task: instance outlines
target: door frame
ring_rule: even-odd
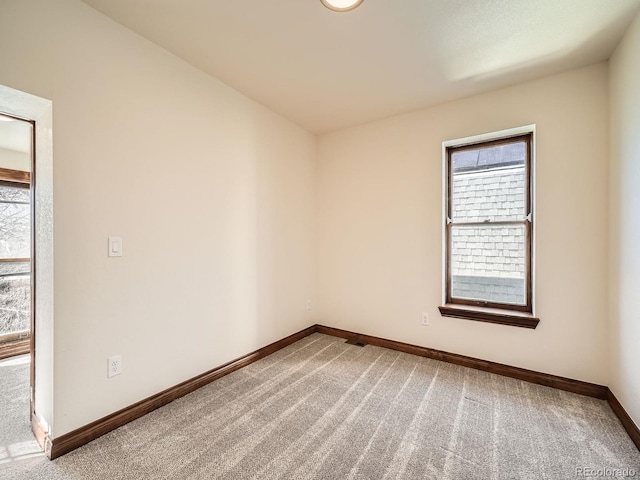
[[[31,255],[31,281],[32,285],[31,300],[31,363],[30,380],[31,386],[30,413],[32,428],[37,440],[49,456],[53,436],[54,360],[53,278],[53,178],[52,101],[0,85],[0,113],[21,120],[29,122],[33,125],[30,192],[31,196],[31,232],[32,236]]]

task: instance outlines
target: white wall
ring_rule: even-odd
[[[4,148],[0,148],[0,167],[15,170],[30,171],[31,167],[31,157],[29,153],[21,152]]]
[[[640,92],[640,61],[640,18],[639,14],[610,60],[611,131],[611,167],[610,186],[611,252],[610,367],[610,388],[633,419],[640,427],[640,374],[638,368],[640,364],[640,279]]]
[[[9,117],[0,118],[0,167],[14,170],[31,171],[31,151],[33,131],[30,123],[13,119]]]
[[[324,324],[596,383],[608,384],[607,351],[608,197],[608,65],[601,64],[319,137],[317,167],[315,137],[75,0],[4,0],[0,5],[0,83],[54,100],[55,343],[53,433],[55,437],[318,321]],[[442,141],[534,123],[537,127],[537,311],[542,323],[533,330],[440,317],[437,308],[441,301]],[[639,330],[632,323],[637,276],[635,245],[639,230],[636,211],[621,211],[628,223],[617,222],[611,248],[614,274],[626,299],[613,319],[611,384],[624,405],[638,419],[638,384],[631,372]],[[619,123],[620,152],[615,151],[611,191],[612,212],[617,202],[636,200],[632,182],[638,180],[638,145],[631,129],[638,124],[637,64],[639,21],[613,60],[613,86],[612,120]],[[120,352],[124,357],[124,375],[106,379],[106,357]],[[125,257],[106,258],[107,236],[123,236]],[[420,312],[430,313],[431,326],[420,327]],[[319,306],[316,316],[305,309],[307,298]],[[315,295],[316,232],[319,290]]]
[[[607,255],[608,101],[607,64],[597,65],[321,136],[319,140],[318,191],[318,271],[319,321],[327,325],[599,384],[607,384]],[[442,296],[442,141],[531,124],[537,124],[537,201],[536,312],[542,320],[536,330],[441,317],[438,311]],[[422,311],[430,314],[431,326],[420,325]]]
[[[314,265],[316,140],[312,135],[110,20],[77,0],[4,0],[0,7],[0,84],[53,100],[55,267],[55,317],[53,437],[58,436],[312,324],[305,302],[314,296]],[[110,234],[124,237],[124,258],[107,258],[107,238]],[[107,355],[123,354],[124,374],[106,379]]]

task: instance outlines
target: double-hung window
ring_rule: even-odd
[[[445,183],[445,230],[444,305],[439,308],[443,315],[534,328],[539,321],[533,314],[533,128],[524,128],[482,137],[444,143]]]

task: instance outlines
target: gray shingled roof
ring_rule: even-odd
[[[526,142],[520,142],[484,148],[472,149],[456,151],[452,155],[452,165],[454,173],[518,165],[524,165],[526,157]]]

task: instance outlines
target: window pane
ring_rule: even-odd
[[[30,258],[30,218],[29,191],[28,189],[5,186],[0,186],[0,259],[13,258]]]
[[[451,192],[451,217],[454,222],[510,221],[523,220],[526,215],[526,142],[519,142],[509,144],[477,149],[456,151],[451,154],[452,179]]]
[[[21,188],[17,187],[5,186],[0,185],[0,202],[7,202],[26,203],[26,204],[30,203],[30,190],[27,188]]]
[[[451,296],[455,298],[518,305],[526,305],[526,263],[525,250],[526,238],[524,225],[492,226],[488,225],[475,227],[451,225]]]
[[[0,340],[3,335],[9,335],[30,330],[30,261],[19,261],[19,259],[30,259],[30,222],[29,189],[6,186],[0,185]]]
[[[472,149],[458,150],[453,153],[452,160],[453,173],[461,173],[467,171],[475,171],[519,165],[524,165],[526,161],[526,143],[521,141],[492,146],[480,147]]]
[[[29,263],[23,263],[19,265],[13,264],[11,269],[8,269],[8,264],[0,264],[2,273],[0,277],[0,336],[22,332],[30,330],[30,284]],[[12,273],[4,273],[8,270],[12,270]]]

